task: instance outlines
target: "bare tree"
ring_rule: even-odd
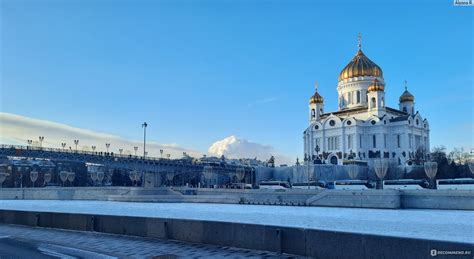
[[[465,152],[463,148],[454,148],[449,154],[449,159],[453,161],[457,164],[465,165],[466,164],[470,161],[470,154],[466,152]]]

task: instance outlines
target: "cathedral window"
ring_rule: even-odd
[[[329,122],[330,126],[335,126],[335,122],[336,121],[332,120]]]
[[[421,136],[415,135],[415,147],[418,149],[421,145]]]
[[[372,125],[375,125],[376,123],[375,119],[374,121],[373,119],[371,122]]]
[[[327,138],[328,146],[328,150],[335,150],[339,149],[339,137],[337,136],[333,136],[335,137],[329,137]]]
[[[314,128],[316,129],[314,130],[316,130],[320,129],[319,128],[318,124],[317,126],[316,124]]]
[[[407,108],[405,107],[403,107],[403,111],[406,112],[407,112]]]
[[[348,121],[345,123],[349,126],[352,124],[351,121]]]
[[[399,138],[401,138],[399,134],[396,135],[397,139],[397,147],[400,148],[401,146],[401,139]]]
[[[373,141],[372,140],[373,144],[373,148],[376,148],[376,135],[374,135],[376,134],[372,135],[372,139]]]
[[[412,134],[408,134],[409,142],[409,148],[412,148],[412,141],[413,135]]]
[[[387,148],[387,134],[384,134],[384,147]]]
[[[375,97],[372,97],[371,102],[371,108],[376,108],[376,106],[377,108],[376,101]]]
[[[362,134],[359,134],[359,147],[362,148]]]
[[[419,125],[419,121],[420,120],[416,119],[416,125]]]
[[[357,91],[356,93],[357,103],[360,103],[361,99],[360,101],[361,98],[360,91]]]
[[[313,118],[314,120],[315,116],[315,109],[311,109],[311,118]]]
[[[384,104],[384,97],[382,97],[381,100],[381,107],[382,107],[386,106]]]
[[[348,149],[352,149],[353,147],[353,135],[351,134],[347,136],[347,142],[348,140],[347,145]]]

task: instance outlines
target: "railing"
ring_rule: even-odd
[[[252,170],[253,167],[238,165],[233,165],[225,163],[207,162],[203,162],[193,163],[191,159],[174,159],[151,157],[150,156],[146,157],[133,155],[118,154],[111,152],[100,152],[92,151],[76,150],[60,148],[54,148],[31,146],[14,145],[10,145],[0,144],[0,150],[14,150],[16,153],[18,150],[29,151],[33,151],[57,154],[74,155],[78,155],[89,156],[95,158],[111,158],[116,162],[120,161],[114,160],[117,159],[123,160],[121,162],[125,162],[130,161],[130,158],[136,162],[150,162],[154,164],[158,163],[160,164],[164,164],[168,163],[174,165],[201,166],[211,164],[215,168],[230,170],[241,168]],[[26,156],[28,155],[22,154],[21,156]],[[34,157],[31,154],[30,157]],[[77,159],[80,160],[85,160],[83,159]]]

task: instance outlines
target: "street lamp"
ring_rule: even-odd
[[[385,159],[380,158],[375,160],[374,161],[374,169],[379,180],[378,182],[377,180],[377,189],[382,189],[383,187],[383,180],[387,172],[388,168],[388,161]]]
[[[166,155],[169,160],[171,155],[169,154],[168,154]]]
[[[42,147],[42,143],[44,139],[44,136],[39,136],[40,146],[41,149]]]
[[[107,154],[109,151],[110,143],[107,143],[105,144],[106,146]]]
[[[79,143],[79,140],[74,140],[75,147],[76,153],[77,151],[77,147]]]
[[[319,154],[318,154],[320,150],[320,149],[319,145],[316,145],[315,149],[316,153],[316,157],[318,161],[319,159]]]
[[[161,159],[163,155],[163,151],[165,150],[161,149],[160,150],[160,155]]]
[[[91,147],[93,151],[94,152],[95,152],[96,148],[95,144],[94,146],[93,144]]]
[[[137,154],[138,146],[134,146],[135,156],[137,156]]]
[[[146,129],[148,125],[145,121],[142,125],[142,126],[144,129],[144,139],[143,150],[144,148],[143,153],[145,158],[146,156]]]
[[[436,187],[436,183],[434,180],[435,177],[437,172],[438,166],[437,162],[425,162],[424,164],[424,168],[425,172],[428,177],[430,181],[430,188],[434,189],[438,188]]]
[[[122,155],[123,149],[121,147],[119,150],[120,155]]]
[[[61,145],[63,149],[65,149],[66,143],[62,142]]]
[[[27,142],[29,146],[32,145],[33,140],[29,139],[28,138]]]

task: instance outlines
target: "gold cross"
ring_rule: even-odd
[[[358,48],[360,51],[361,47],[361,39],[362,37],[360,31],[358,34]]]

